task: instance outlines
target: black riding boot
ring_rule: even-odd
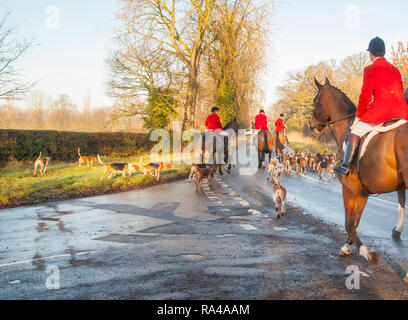
[[[349,140],[347,146],[344,156],[344,159],[342,164],[334,167],[333,170],[335,172],[341,177],[345,177],[349,175],[351,171],[351,166],[352,166],[355,155],[359,147],[360,141],[360,137],[356,135],[352,134],[350,134]]]
[[[227,149],[228,149],[228,143],[229,137],[225,136],[224,137],[224,148]]]

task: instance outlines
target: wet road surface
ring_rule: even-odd
[[[231,176],[217,177],[212,187],[196,193],[193,185],[183,181],[130,192],[0,211],[0,299],[317,299],[408,299],[408,286],[401,281],[408,269],[408,244],[404,239],[398,243],[391,240],[391,231],[397,219],[396,195],[386,195],[381,201],[370,199],[360,230],[364,242],[381,254],[383,261],[379,267],[371,267],[362,257],[339,258],[337,254],[345,239],[342,202],[338,182],[327,184],[308,178],[286,176],[281,183],[287,188],[291,206],[284,218],[278,221],[273,211],[272,188],[266,181],[264,170],[249,176],[238,175],[236,168]],[[360,290],[346,289],[346,267],[356,265],[361,271]],[[49,277],[57,275],[51,271],[59,270],[59,290],[49,289]]]

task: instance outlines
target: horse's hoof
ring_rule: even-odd
[[[392,238],[395,240],[401,240],[401,232],[398,232],[395,227],[392,231]]]
[[[342,249],[339,254],[340,257],[348,257],[352,255],[352,252],[351,251],[347,252],[344,252]]]
[[[379,254],[374,250],[371,250],[368,252],[367,259],[371,265],[378,266],[381,262],[381,258]]]

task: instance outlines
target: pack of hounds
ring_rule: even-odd
[[[286,188],[281,185],[281,181],[285,173],[289,174],[294,171],[297,175],[304,174],[304,176],[307,172],[316,173],[322,180],[325,174],[327,174],[329,180],[334,179],[335,176],[332,169],[335,164],[335,159],[334,155],[329,155],[327,151],[322,154],[319,153],[315,154],[298,150],[293,154],[287,153],[283,153],[280,161],[278,157],[272,158],[267,167],[267,172],[266,176],[268,181],[272,182],[274,186],[273,189],[272,196],[275,206],[277,217],[279,219],[285,215],[286,211],[286,198],[287,192]],[[212,185],[212,179],[217,172],[217,166],[206,164],[197,164],[193,163],[190,172],[188,180],[189,184],[194,179],[196,191],[203,190],[203,182],[207,180],[211,189]]]
[[[278,220],[286,214],[286,188],[281,185],[281,180],[285,173],[289,174],[294,171],[297,175],[305,175],[307,172],[316,173],[321,180],[326,173],[329,180],[336,178],[331,168],[336,164],[334,155],[329,155],[327,151],[322,154],[319,153],[315,154],[298,150],[293,153],[283,153],[280,161],[278,157],[272,158],[267,167],[267,181],[272,182],[274,186],[272,194]],[[101,182],[106,177],[111,180],[113,173],[120,173],[124,177],[131,176],[132,172],[143,172],[144,175],[151,174],[158,182],[162,171],[166,169],[170,170],[172,165],[161,162],[157,163],[150,163],[143,165],[143,157],[141,157],[139,165],[130,163],[114,163],[106,164],[101,160],[100,156],[82,156],[78,148],[78,161],[79,167],[86,165],[92,168],[94,163],[100,163],[104,168],[104,172],[100,178]],[[210,164],[194,164],[193,162],[188,179],[189,184],[194,178],[196,191],[203,190],[203,181],[207,181],[210,187],[212,186],[212,179],[217,172],[218,167]],[[34,163],[34,177],[39,169],[41,176],[45,174],[49,163],[51,159],[48,157],[42,157],[41,151]]]
[[[106,177],[111,180],[113,173],[120,173],[124,177],[131,176],[132,172],[143,172],[143,176],[149,174],[153,176],[157,182],[158,180],[159,182],[161,173],[164,169],[170,170],[172,165],[161,162],[157,163],[150,163],[143,165],[143,157],[141,157],[139,165],[130,163],[115,163],[105,164],[100,158],[99,153],[96,157],[92,156],[87,156],[81,155],[79,147],[78,152],[78,161],[79,167],[86,165],[92,168],[94,163],[100,163],[104,168],[104,172],[100,178],[101,181]],[[38,157],[34,163],[34,176],[38,175],[37,174],[37,170],[39,169],[41,176],[45,174],[48,166],[51,159],[48,157],[42,157],[42,153],[41,151]]]

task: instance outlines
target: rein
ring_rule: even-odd
[[[355,116],[357,114],[353,113],[355,114],[352,114],[340,119],[331,121],[324,124],[322,123],[316,123],[314,127],[310,129],[312,129],[312,130],[317,127],[323,127],[327,125],[331,125],[342,121],[347,120]]]

